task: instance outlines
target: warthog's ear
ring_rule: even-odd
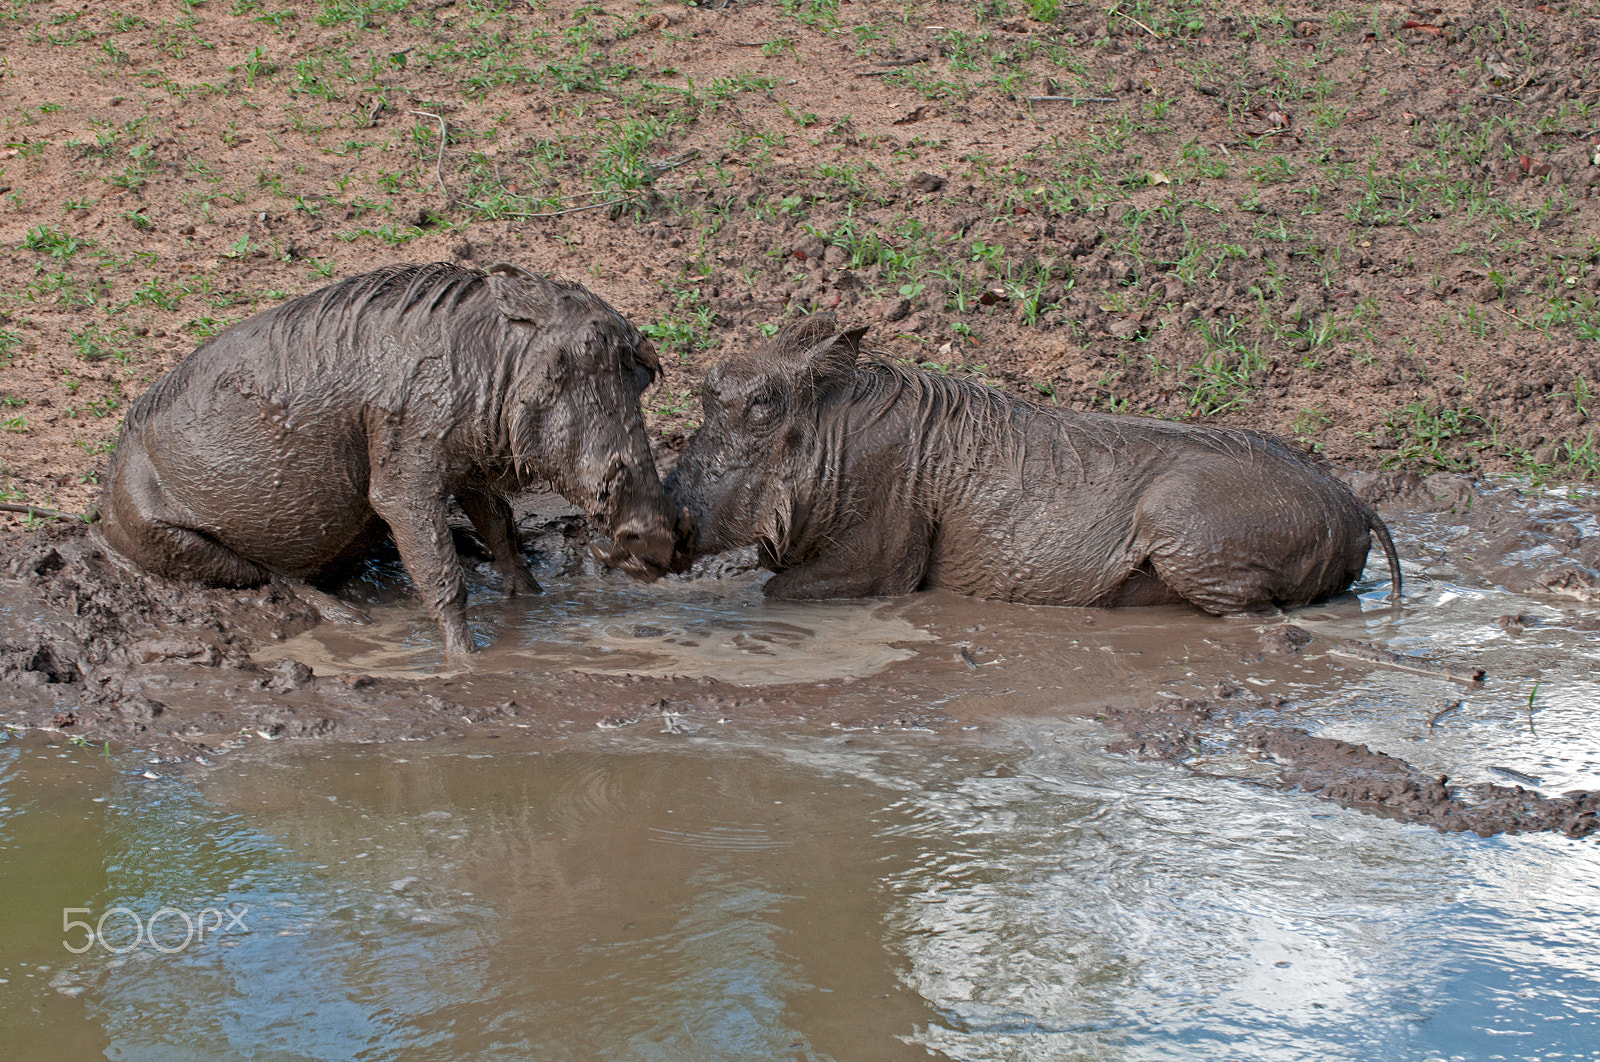
[[[491,293],[500,312],[509,319],[547,326],[552,322],[558,310],[559,288],[546,278],[508,263],[496,263],[489,268],[487,279]]]
[[[649,382],[653,382],[661,376],[661,368],[658,353],[653,343],[647,338],[642,338],[635,350],[635,356],[639,362],[647,370],[649,377]]]
[[[813,381],[819,389],[826,388],[829,384],[850,378],[854,375],[857,360],[861,350],[860,342],[867,330],[865,326],[845,331],[833,333],[810,347],[803,356]]]

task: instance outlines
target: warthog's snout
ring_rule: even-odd
[[[653,580],[673,569],[676,537],[670,523],[660,514],[625,519],[614,528],[610,545],[596,544],[594,550],[596,557],[606,564],[642,580]]]
[[[689,571],[693,564],[696,554],[696,527],[692,516],[688,508],[679,506],[674,529],[674,547],[669,571],[679,574]]]

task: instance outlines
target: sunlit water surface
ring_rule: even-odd
[[[1021,726],[1002,741],[952,750],[923,735],[837,737],[741,746],[659,733],[556,752],[492,754],[487,750],[299,754],[234,765],[197,781],[153,782],[29,742],[0,748],[0,888],[5,896],[0,1023],[27,1036],[9,1041],[6,1058],[216,1059],[475,1058],[1160,1058],[1600,1058],[1600,848],[1547,835],[1477,839],[1342,811],[1297,795],[1225,783],[1100,754],[1094,723]],[[66,952],[59,909],[242,910],[244,926],[166,955],[146,942],[122,955]],[[106,925],[108,944],[129,947],[132,926],[121,913]],[[167,915],[157,934],[169,951],[182,940],[182,923]],[[26,772],[34,798],[11,795]]]

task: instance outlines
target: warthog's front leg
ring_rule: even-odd
[[[474,652],[476,648],[465,621],[466,588],[455,546],[447,521],[446,497],[435,479],[421,485],[386,476],[374,476],[369,489],[369,500],[376,514],[387,523],[404,563],[429,612],[443,633],[447,653],[462,654]]]
[[[764,596],[777,599],[810,600],[898,596],[919,590],[925,578],[931,551],[931,534],[920,522],[888,534],[872,528],[843,531],[834,541],[801,564],[786,568],[763,585]]]

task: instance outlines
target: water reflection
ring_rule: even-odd
[[[0,876],[8,899],[5,932],[28,952],[0,968],[0,1015],[19,1027],[63,1005],[114,1059],[554,1058],[1373,1059],[1595,1057],[1600,1006],[1600,854],[1594,845],[1544,836],[1477,840],[1331,808],[1300,796],[1216,781],[1098,754],[1092,724],[1023,724],[982,746],[925,745],[916,735],[717,747],[670,736],[599,737],[566,753],[323,754],[236,764],[195,787],[53,758],[28,762],[80,780],[17,813],[18,745],[0,763]],[[248,905],[249,932],[176,953],[67,956],[33,909],[81,899],[95,909]],[[45,870],[40,832],[63,828],[79,820],[79,858]],[[63,1057],[57,1038],[27,1041],[7,1058]],[[15,891],[38,877],[53,880],[49,893]],[[17,977],[44,962],[52,976]]]

